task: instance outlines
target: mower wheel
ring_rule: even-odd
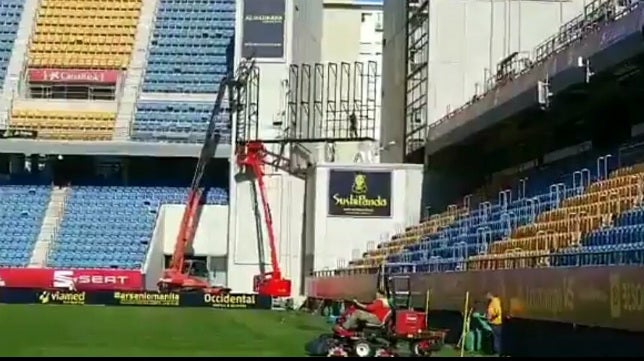
[[[327,357],[349,357],[348,353],[345,351],[343,347],[339,346],[335,346],[330,348],[327,354]]]
[[[370,343],[364,340],[359,340],[354,343],[353,348],[353,353],[358,357],[373,357],[374,355],[374,349]]]
[[[418,340],[411,343],[410,344],[410,351],[412,356],[415,357],[426,357],[431,356],[431,347],[430,342],[432,341],[424,340]]]
[[[374,356],[375,357],[396,357],[396,355],[394,353],[387,349],[381,348],[379,348],[375,351]]]

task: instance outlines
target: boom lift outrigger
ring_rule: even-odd
[[[254,61],[245,61],[240,66],[235,77],[231,74],[223,79],[220,83],[214,108],[211,117],[207,133],[193,177],[189,194],[171,261],[158,284],[159,290],[170,291],[188,291],[199,290],[206,293],[219,294],[225,294],[230,292],[230,288],[218,287],[211,287],[207,281],[191,274],[193,270],[200,266],[204,269],[203,261],[185,259],[187,249],[192,245],[199,220],[201,199],[203,194],[200,184],[208,163],[215,153],[221,138],[220,130],[215,125],[215,121],[221,110],[221,104],[226,91],[230,90],[233,97],[233,90],[245,87],[250,74],[255,68]],[[255,290],[258,294],[274,297],[289,297],[291,293],[291,281],[283,278],[277,257],[276,242],[270,207],[268,203],[264,179],[264,165],[268,163],[266,149],[263,143],[259,141],[247,141],[238,144],[237,157],[237,163],[241,170],[246,170],[252,173],[259,189],[269,241],[272,270],[254,277]],[[237,106],[242,104],[231,104],[231,111],[238,111]]]

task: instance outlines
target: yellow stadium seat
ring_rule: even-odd
[[[126,69],[131,56],[142,4],[142,0],[97,0],[79,1],[65,0],[61,1],[43,0],[37,13],[36,26],[29,48],[28,62],[30,67],[82,68]]]
[[[509,239],[493,243],[490,247],[490,254],[482,256],[471,257],[469,265],[475,269],[490,269],[514,267],[519,268],[546,265],[543,255],[564,248],[580,246],[583,236],[591,232],[611,224],[613,219],[622,213],[631,209],[642,202],[639,189],[644,181],[644,166],[640,165],[635,166],[613,172],[609,178],[591,184],[583,193],[565,200],[557,208],[543,213],[538,216],[535,222],[515,229]],[[516,261],[518,253],[531,260]]]
[[[458,208],[455,206],[450,206],[447,211],[440,214],[435,214],[428,219],[414,226],[407,227],[404,232],[395,235],[389,240],[378,245],[378,248],[366,252],[362,258],[354,260],[350,262],[350,269],[362,268],[372,268],[377,267],[384,263],[389,255],[393,255],[401,252],[407,246],[417,243],[426,236],[437,232],[453,223],[459,217],[467,213],[466,208]]]
[[[74,140],[110,140],[113,134],[116,116],[115,112],[92,112],[64,111],[49,111],[25,109],[13,109],[10,123],[10,129],[25,130],[34,130],[38,132],[38,137],[45,139]]]

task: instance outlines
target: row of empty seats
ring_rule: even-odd
[[[349,267],[339,272],[351,272],[362,269],[372,269],[385,262],[392,272],[438,272],[536,267],[629,264],[644,264],[644,205],[644,165],[626,166],[609,173],[611,155],[579,163],[569,162],[564,166],[541,168],[534,171],[530,178],[523,178],[514,198],[511,189],[502,190],[494,202],[482,202],[476,207],[471,207],[467,198],[462,207],[451,206],[446,212],[433,216],[432,220],[407,229],[350,262]]]
[[[186,97],[185,93],[216,93],[223,78],[230,71],[233,58],[231,48],[235,25],[235,0],[160,0],[154,24],[154,31],[150,45],[142,92],[155,93],[176,93]],[[212,110],[216,96],[212,94],[212,102],[162,102],[138,101],[134,121],[131,127],[131,139],[137,141],[179,143],[202,143],[212,115]],[[229,141],[229,115],[225,105],[218,117],[223,142]]]
[[[3,84],[7,71],[8,64],[10,59],[20,21],[24,5],[24,0],[2,0],[0,3],[0,84]]]
[[[143,87],[143,92],[182,93],[216,93],[219,83],[230,67],[233,55],[228,51],[234,35],[235,0],[160,0],[156,16],[154,33],[152,38]]]
[[[36,242],[51,194],[51,187],[45,186],[34,186],[0,185],[0,267],[24,267],[28,265]]]
[[[61,226],[49,255],[48,266],[56,267],[139,269],[144,261],[154,228],[158,209],[161,204],[185,204],[188,192],[188,188],[174,187],[122,187],[78,186],[71,189]],[[206,204],[227,204],[228,200],[227,192],[220,188],[210,189],[206,198]]]
[[[135,120],[132,126],[132,139],[139,141],[157,141],[181,143],[199,143],[203,142],[212,114],[214,104],[199,102],[139,102],[136,109]],[[229,121],[227,112],[224,108],[216,118],[224,136],[228,136],[229,132],[226,125]]]
[[[382,255],[384,249],[388,255],[387,260],[389,264],[415,265],[416,270],[427,271],[465,270],[468,257],[487,253],[489,247],[493,242],[509,236],[516,227],[535,221],[538,215],[557,206],[562,200],[581,191],[580,185],[567,164],[551,169],[542,169],[535,171],[515,189],[506,189],[498,193],[498,197],[494,202],[486,201],[482,202],[475,208],[470,205],[472,196],[465,197],[462,207],[450,206],[443,215],[452,215],[451,219],[435,229],[430,230],[413,228],[407,231],[407,235],[411,230],[413,236],[394,236],[392,240],[380,245],[376,250],[369,251],[362,260],[352,261],[352,266],[356,264],[374,267],[386,259]],[[401,251],[399,239],[405,239],[404,247]],[[390,245],[398,246],[392,252],[388,251]],[[558,187],[552,188],[550,183],[557,183]],[[561,172],[568,172],[567,175],[561,176]]]
[[[361,258],[355,259],[349,262],[349,267],[354,268],[369,268],[378,266],[384,262],[388,256],[397,254],[404,250],[404,248],[418,243],[426,234],[432,234],[449,225],[455,221],[459,215],[463,213],[464,209],[450,208],[445,212],[431,216],[428,220],[424,221],[417,225],[408,227],[405,231],[395,235],[389,241],[379,244],[377,248],[366,252]]]
[[[181,111],[182,103],[169,102],[164,105],[139,101],[130,130],[131,139],[137,141],[155,141],[178,143],[202,143],[207,129],[219,84],[232,67],[232,46],[236,17],[236,5],[234,0],[159,0],[154,19],[150,24],[153,28],[141,92],[166,93],[212,93],[212,102],[189,105],[190,109]],[[92,0],[41,0],[39,4],[28,50],[28,66],[32,68],[104,69],[126,70],[131,59],[143,0],[116,0],[112,1]],[[63,140],[111,140],[114,132],[116,114],[103,116],[89,112],[54,112],[13,109],[10,119],[11,129],[37,131],[39,138]],[[0,6],[0,82],[4,76],[23,9],[23,0],[6,0]],[[225,108],[219,116],[224,141],[228,141],[229,115]]]
[[[50,111],[13,109],[10,120],[10,129],[37,131],[38,138],[47,139],[72,140],[111,140],[114,132],[116,113],[112,112],[84,111]]]
[[[35,29],[31,41],[28,58],[30,67],[64,68],[127,69],[131,56],[142,4],[142,0],[116,0],[107,2],[93,1],[77,1],[69,0],[63,1],[43,0],[38,10]]]
[[[583,249],[588,245],[594,246],[594,238],[598,238],[598,242],[605,244],[596,246],[609,250],[616,244],[630,243],[632,232],[620,232],[621,227],[613,228],[614,221],[623,213],[629,211],[642,203],[642,189],[644,177],[644,167],[638,166],[632,168],[623,168],[613,173],[609,178],[596,181],[587,188],[584,193],[564,201],[559,208],[541,215],[537,221],[525,227],[519,227],[509,239],[491,245],[491,254],[470,258],[470,269],[488,269],[550,266],[551,262],[551,255],[569,249]]]

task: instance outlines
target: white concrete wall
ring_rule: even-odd
[[[255,59],[260,72],[259,107],[261,123],[259,127],[261,138],[266,139],[274,138],[280,135],[280,129],[274,127],[272,123],[277,120],[284,120],[282,114],[286,109],[285,94],[282,82],[288,80],[288,64],[314,63],[320,61],[322,30],[322,0],[285,0],[285,38],[284,43],[285,57],[281,59]],[[241,34],[242,30],[238,30],[235,40],[235,64],[239,64],[241,60],[242,38]],[[241,29],[243,24],[243,1],[237,1],[237,29]]]
[[[361,26],[360,33],[359,56],[357,61],[365,63],[372,61],[376,62],[378,78],[376,80],[376,102],[377,106],[375,114],[375,122],[374,126],[376,130],[375,138],[379,143],[380,137],[381,107],[382,94],[382,53],[383,47],[382,43],[383,37],[383,16],[382,7],[377,10],[363,11],[361,15]]]
[[[207,205],[202,207],[202,212],[192,245],[195,256],[225,256],[227,253],[228,235],[228,206],[216,205]],[[180,227],[185,205],[164,205],[160,208],[164,215],[160,222],[163,227],[163,254],[170,255],[173,253]]]
[[[406,2],[398,0],[385,0],[384,4],[383,25],[384,34],[383,39],[382,106],[382,119],[380,129],[380,136],[382,145],[391,144],[379,154],[382,162],[402,162],[404,154],[403,144],[404,146],[405,129],[404,122],[406,78],[406,54],[407,44],[406,25],[407,19]]]
[[[225,284],[227,271],[226,259],[228,252],[228,206],[214,205],[204,206],[193,244],[194,256],[209,256],[212,261],[210,267],[215,273],[215,284]],[[185,205],[161,205],[143,268],[145,276],[146,290],[157,290],[157,282],[162,276],[165,265],[165,256],[173,254]]]
[[[265,177],[268,196],[276,239],[277,255],[283,276],[292,281],[293,295],[300,294],[303,280],[302,267],[302,239],[304,212],[303,205],[304,181],[284,174],[272,174]],[[263,250],[263,262],[266,266],[266,271],[271,272],[269,239],[260,202],[259,206],[262,243],[260,242],[257,231],[253,202],[252,189],[253,183],[247,180],[240,180],[235,186],[237,191],[235,198],[230,200],[236,204],[236,212],[231,214],[231,234],[229,247],[228,268],[228,280],[227,284],[237,292],[252,292],[252,281],[254,276],[260,273],[260,249]]]
[[[456,109],[468,101],[475,93],[478,84],[479,93],[483,90],[485,69],[495,69],[498,62],[515,51],[531,53],[534,47],[558,31],[559,26],[581,13],[588,0],[431,0],[429,11],[429,35],[428,122],[432,123],[440,119],[451,109]],[[381,153],[382,160],[389,162],[401,161],[403,156],[404,123],[406,68],[405,60],[406,46],[406,28],[407,16],[405,2],[397,0],[384,0],[383,90],[383,120],[381,128],[381,143],[397,142]]]
[[[330,5],[325,5],[323,16],[322,62],[353,62],[358,60],[360,53],[360,49],[361,29],[362,25],[361,20],[362,9],[355,7],[338,7]]]
[[[381,63],[383,30],[382,23],[383,12],[382,3],[362,4],[355,2],[333,0],[324,2],[322,31],[321,54],[322,62],[348,62],[372,60]]]
[[[382,5],[377,3],[361,4],[355,2],[339,1],[325,1],[324,6],[321,59],[323,63],[333,62],[337,63],[346,62],[350,63],[375,61],[377,63],[378,77],[376,88],[377,103],[378,105],[375,118],[376,140],[380,140],[381,96],[382,70],[382,43],[383,35],[382,28],[383,16]]]
[[[288,47],[290,53],[287,60],[289,64],[296,64],[320,62],[321,58],[322,47],[323,11],[323,4],[322,0],[291,0],[292,4],[292,22],[290,27],[291,35],[291,41]]]
[[[576,16],[582,13],[586,0],[432,0],[430,4],[429,97],[428,104],[429,114],[428,119],[431,123],[443,117],[449,109],[454,110],[469,100],[475,93],[475,84],[479,82],[479,89],[483,87],[485,68],[495,70],[498,62],[513,52],[531,52],[534,47],[558,31],[559,26]]]
[[[317,166],[310,176],[315,182],[315,186],[310,185],[309,189],[315,192],[315,196],[307,197],[308,209],[314,208],[309,202],[314,202],[315,213],[313,217],[308,219],[308,224],[306,238],[306,261],[313,263],[305,265],[305,268],[314,270],[335,269],[338,265],[338,260],[350,261],[356,249],[361,253],[367,250],[367,243],[377,244],[384,234],[392,234],[406,225],[419,223],[420,217],[420,203],[422,183],[422,166],[409,164],[378,164],[370,165],[344,164],[322,164]],[[391,216],[387,218],[364,218],[328,216],[329,198],[329,170],[392,171],[391,189]]]
[[[165,207],[161,206],[159,211],[150,243],[143,268],[143,272],[145,275],[145,290],[158,290],[157,283],[162,276],[165,268],[164,255],[164,242],[165,236],[164,232],[165,212]]]
[[[280,135],[280,130],[273,127],[272,122],[279,119],[284,120],[281,115],[285,110],[285,92],[282,83],[288,79],[288,64],[315,63],[321,61],[322,17],[322,0],[286,0],[285,29],[285,59],[256,59],[260,72],[259,117],[262,122],[259,126],[261,139],[274,139]],[[238,181],[238,167],[231,160],[230,195],[230,207],[227,267],[227,285],[238,292],[251,292],[253,276],[259,273],[258,241],[249,181],[245,180]],[[278,247],[278,255],[284,276],[293,280],[294,295],[300,293],[302,279],[301,268],[301,242],[304,189],[304,182],[286,174],[277,172],[267,176],[268,197],[272,210],[273,221],[275,225]],[[242,27],[242,0],[237,5],[237,28]],[[241,46],[241,36],[236,36],[236,63],[240,62]],[[265,262],[270,252],[267,235],[263,229]]]

